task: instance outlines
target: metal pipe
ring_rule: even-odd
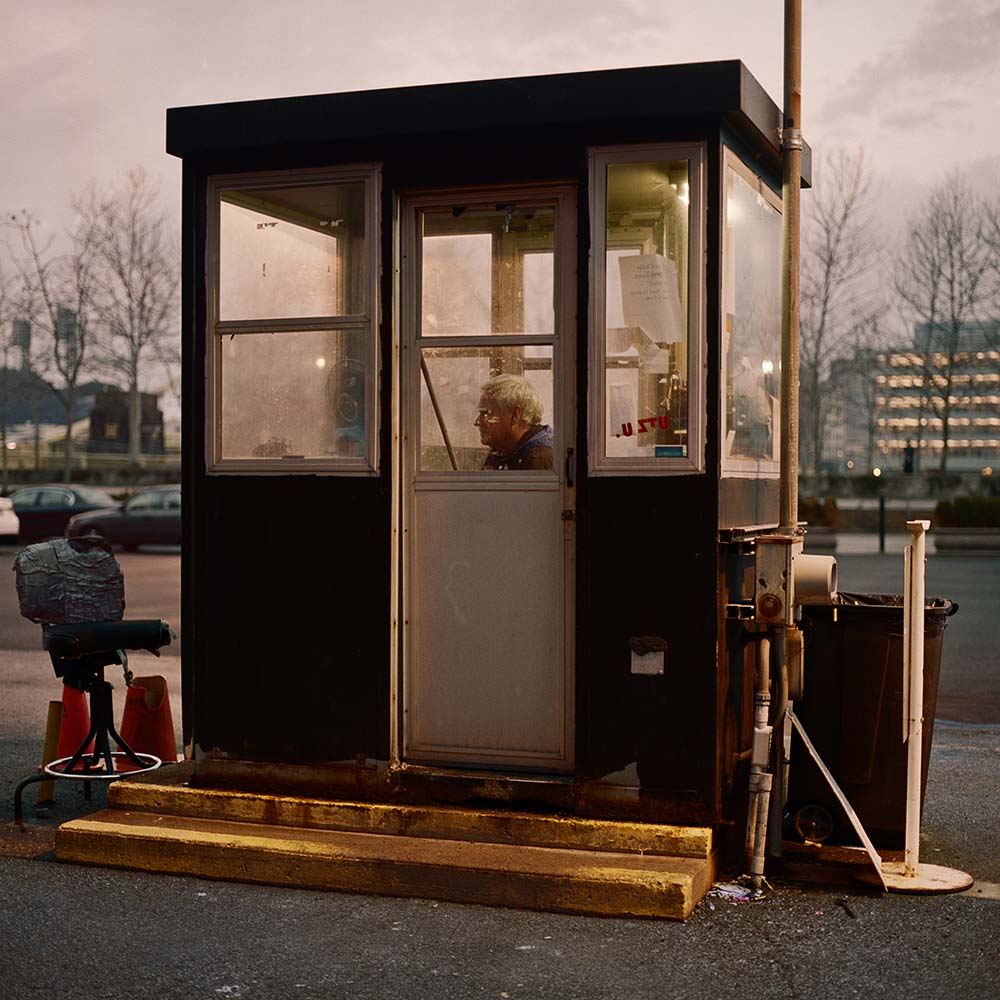
[[[919,863],[920,814],[922,779],[922,736],[924,645],[926,529],[930,526],[928,521],[917,520],[906,523],[912,537],[905,559],[907,576],[905,594],[910,599],[904,617],[906,628],[904,650],[908,697],[903,704],[908,705],[907,732],[907,783],[905,825],[904,877],[916,877]]]
[[[435,391],[432,384],[425,358],[421,355],[421,369],[428,392],[429,398],[436,417],[451,464],[453,470],[457,470],[457,462]]]
[[[788,753],[786,747],[790,742],[787,731],[788,685],[787,641],[785,629],[775,629],[775,654],[772,658],[775,696],[771,703],[770,722],[772,734],[771,747],[771,762],[772,784],[767,830],[768,856],[781,858],[782,852],[784,809],[787,790]]]
[[[780,137],[783,157],[782,197],[783,203],[782,248],[782,395],[780,452],[781,466],[779,505],[781,531],[793,534],[797,528],[798,514],[799,336],[799,279],[800,201],[802,138],[801,127],[801,39],[802,33],[801,0],[786,0],[784,28],[784,105]]]
[[[760,888],[763,881],[765,848],[772,778],[768,770],[772,729],[769,724],[771,639],[763,636],[757,645],[757,684],[755,694],[755,716],[750,777],[750,798],[747,821],[747,851],[750,861],[751,884],[755,889]]]

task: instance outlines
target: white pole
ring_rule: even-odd
[[[912,537],[905,560],[907,578],[904,587],[904,602],[909,604],[904,610],[904,684],[908,690],[908,698],[904,699],[904,722],[908,747],[905,834],[904,877],[916,878],[919,861],[920,813],[922,776],[922,737],[926,542],[925,533],[931,525],[929,521],[907,521],[907,528]]]
[[[930,526],[930,521],[907,521],[906,526],[912,537],[904,552],[903,737],[907,744],[907,774],[905,828],[905,850],[903,862],[882,862],[882,884],[891,891],[911,893],[935,893],[964,891],[974,883],[972,877],[965,872],[936,865],[921,864],[919,860],[920,814],[922,778],[922,743],[925,593],[926,533]]]

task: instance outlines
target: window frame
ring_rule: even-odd
[[[409,398],[403,403],[406,423],[413,430],[408,434],[409,448],[405,478],[422,489],[449,488],[504,490],[550,490],[562,480],[562,456],[573,441],[566,418],[569,408],[566,395],[573,387],[566,366],[573,357],[575,330],[568,317],[574,315],[569,303],[575,295],[575,283],[569,281],[566,262],[574,253],[568,245],[568,226],[576,211],[576,201],[568,197],[565,185],[544,183],[509,186],[461,187],[404,193],[401,244],[403,323],[406,330],[403,351]],[[554,247],[563,249],[553,258],[553,300],[563,306],[554,310],[555,325],[551,333],[483,333],[471,335],[424,335],[422,328],[422,235],[420,220],[423,213],[443,211],[455,205],[457,197],[469,208],[492,208],[501,203],[516,202],[519,207],[552,208],[555,218]],[[530,346],[552,348],[553,398],[563,400],[560,415],[552,414],[555,441],[553,470],[437,470],[421,468],[422,429],[420,423],[420,359],[422,349],[501,348]],[[545,252],[538,244],[525,252]]]
[[[589,419],[588,471],[591,476],[617,476],[696,475],[705,473],[706,407],[705,403],[706,381],[706,172],[707,144],[703,142],[678,142],[588,147],[591,230],[589,317],[590,374],[588,391]],[[612,164],[686,159],[689,171],[687,312],[688,364],[687,379],[688,401],[688,444],[686,457],[608,457],[605,450],[607,335],[606,327],[607,237],[607,169]]]
[[[205,391],[206,395],[205,458],[207,475],[269,475],[308,474],[369,477],[379,475],[379,412],[380,352],[379,348],[381,256],[381,163],[363,163],[313,170],[291,170],[211,175],[207,180],[207,208],[205,277],[206,293]],[[221,191],[237,189],[264,190],[270,188],[307,187],[362,181],[365,186],[365,238],[364,261],[365,313],[351,315],[223,320],[219,318],[219,287],[221,256]],[[307,458],[224,458],[222,454],[222,367],[220,355],[223,336],[284,335],[316,332],[359,331],[367,335],[365,402],[365,455],[356,456],[331,456]]]
[[[783,219],[782,198],[729,147],[722,145],[720,196],[721,239],[720,246],[719,350],[720,362],[719,402],[719,449],[721,478],[780,479],[780,459],[730,458],[726,456],[725,446],[727,433],[726,420],[726,408],[728,372],[724,340],[726,316],[725,310],[727,298],[725,284],[729,272],[727,251],[728,209],[728,171],[730,167],[777,211],[779,220]],[[780,362],[781,340],[779,327],[778,352]],[[779,405],[784,406],[786,401],[781,398],[779,382]],[[779,259],[779,297],[781,275]],[[776,427],[771,434],[778,433]]]

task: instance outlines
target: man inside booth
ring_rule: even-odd
[[[543,405],[535,388],[526,380],[518,376],[503,374],[489,379],[481,388],[477,419],[473,423],[479,429],[481,442],[490,449],[482,468],[500,470],[551,469],[553,465],[553,434],[551,426],[542,423]]]

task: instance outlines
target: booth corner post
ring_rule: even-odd
[[[801,0],[785,0],[784,43],[784,102],[780,140],[783,167],[782,188],[783,213],[782,240],[782,396],[780,457],[781,463],[780,494],[780,522],[782,534],[794,535],[798,528],[798,449],[799,381],[800,203],[801,167],[803,142],[801,124],[801,41],[802,31]]]
[[[798,520],[798,494],[800,194],[803,139],[801,127],[801,0],[784,0],[784,96],[779,137],[782,156],[781,331],[781,391],[779,532],[767,539],[764,562],[778,564],[773,578],[786,581],[785,594],[766,593],[757,601],[756,620],[768,628],[771,640],[762,647],[778,655],[758,655],[753,759],[748,827],[749,868],[752,886],[756,891],[763,887],[765,846],[770,842],[767,853],[780,856],[786,746],[788,742],[785,717],[788,700],[788,663],[785,646],[790,640],[798,646],[794,614],[792,584],[794,556],[801,553],[802,541]],[[760,716],[764,710],[769,714],[763,725]]]

